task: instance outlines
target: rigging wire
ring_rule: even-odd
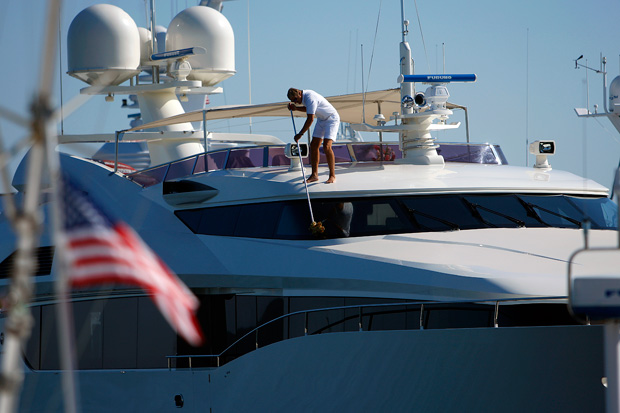
[[[417,1],[418,0],[414,0],[414,2],[416,10],[416,14],[418,22],[420,32],[423,46],[427,65],[429,74],[431,72],[429,62],[425,41],[421,24],[420,15],[418,10]]]
[[[370,77],[375,49],[378,31],[379,24],[380,20],[382,4],[383,0],[381,0],[379,5],[379,9],[377,19],[374,37],[373,42],[373,46],[370,59],[368,74],[367,78],[366,89],[364,92],[367,92],[370,81]]]

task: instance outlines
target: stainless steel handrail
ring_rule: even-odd
[[[301,310],[285,314],[260,325],[251,330],[238,339],[218,354],[204,355],[175,355],[165,356],[168,360],[168,368],[171,369],[171,361],[174,359],[188,359],[190,370],[192,367],[192,358],[215,358],[217,367],[220,367],[220,358],[231,349],[251,335],[255,334],[255,348],[259,349],[258,340],[258,331],[267,326],[278,321],[297,315],[304,314],[305,321],[304,330],[304,335],[308,335],[308,315],[312,313],[337,310],[358,309],[358,321],[359,331],[363,331],[362,324],[363,308],[371,308],[420,305],[420,330],[424,330],[423,325],[423,318],[424,306],[433,305],[477,304],[489,303],[494,306],[494,324],[492,328],[499,328],[498,317],[500,303],[511,303],[527,301],[542,301],[567,300],[566,296],[548,296],[546,297],[530,297],[498,299],[478,300],[433,301],[416,301],[392,303],[369,304],[329,307],[305,310]]]

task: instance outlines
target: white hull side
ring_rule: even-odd
[[[170,371],[165,370],[83,371],[78,374],[83,411],[147,412],[175,412],[174,395],[183,394],[184,412],[280,412],[303,411],[341,412],[412,411],[436,412],[455,411],[495,412],[554,411],[571,412],[602,411],[604,407],[602,328],[594,326],[503,328],[333,333],[303,337],[277,343],[248,354],[217,369]],[[21,411],[56,411],[60,409],[60,375],[56,372],[28,373],[21,399]]]

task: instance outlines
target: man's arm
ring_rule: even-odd
[[[295,134],[294,140],[297,142],[310,128],[313,122],[315,114],[307,114],[307,117],[305,122],[302,128],[296,136]]]
[[[291,102],[289,103],[288,104],[288,109],[292,111],[293,110],[301,111],[306,112],[307,110],[306,106],[298,106],[294,104],[296,103]]]

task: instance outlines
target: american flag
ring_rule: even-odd
[[[64,176],[62,192],[66,247],[66,257],[68,265],[68,279],[71,286],[81,288],[104,284],[117,283],[141,287],[149,294],[160,311],[174,329],[189,343],[195,346],[201,345],[204,339],[195,315],[199,302],[190,290],[142,240],[131,227],[121,221],[116,221],[102,211],[87,194],[81,191]]]

